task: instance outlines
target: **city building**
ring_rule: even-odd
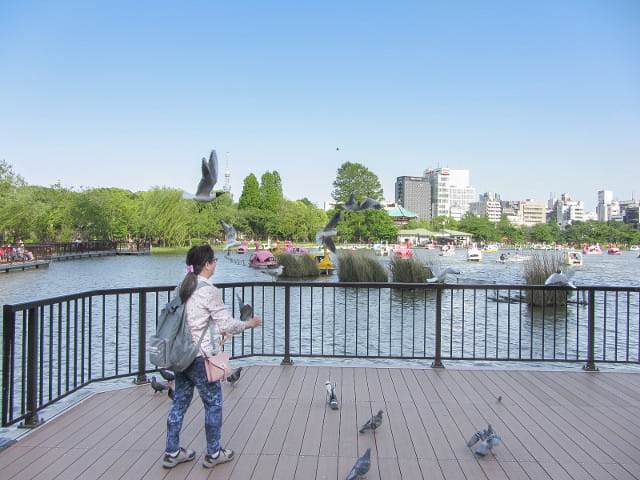
[[[614,200],[612,191],[602,190],[598,192],[598,202],[596,208],[597,217],[598,221],[606,222],[612,220],[617,219],[621,221],[622,217],[620,213],[620,208],[618,202]]]
[[[395,200],[396,204],[401,205],[405,208],[417,214],[419,220],[431,220],[431,193],[429,181],[425,177],[405,176],[399,176],[395,183]]]
[[[502,216],[502,206],[499,195],[489,192],[480,195],[480,200],[476,202],[472,202],[469,206],[469,211],[474,215],[481,218],[486,216],[491,222],[495,223],[499,222]]]
[[[532,226],[541,223],[546,223],[546,205],[541,202],[536,202],[531,199],[527,199],[527,200],[519,202],[519,214],[522,218],[523,225]]]
[[[554,214],[555,212],[556,221],[559,226],[564,227],[571,224],[576,221],[584,222],[584,203],[581,201],[571,200],[568,194],[564,193],[557,199],[552,197],[549,202],[549,206]]]
[[[442,167],[443,168],[427,169],[424,174],[430,185],[431,189],[431,217],[434,218],[438,216],[450,216],[459,221],[464,214],[468,212],[470,204],[474,202],[476,197],[475,188],[469,185],[469,169],[453,169]]]

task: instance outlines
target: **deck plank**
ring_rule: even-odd
[[[17,443],[0,452],[0,467],[3,478],[47,480],[57,478],[191,479],[336,479],[345,478],[358,457],[371,446],[372,466],[367,478],[488,479],[545,479],[564,480],[640,478],[640,377],[623,373],[570,371],[400,368],[315,365],[254,365],[247,367],[236,389],[223,383],[224,412],[221,444],[236,451],[236,461],[208,470],[201,466],[205,445],[202,404],[197,393],[185,417],[180,443],[197,451],[196,460],[167,471],[160,466],[166,435],[166,417],[171,404],[165,395],[153,395],[149,386],[138,386],[96,394],[19,439]],[[504,439],[495,456],[477,458],[465,443],[475,430],[486,427],[489,422]],[[377,433],[358,434],[358,428],[379,409],[384,410],[384,421]],[[325,380],[335,381],[340,408],[332,411],[326,403]]]

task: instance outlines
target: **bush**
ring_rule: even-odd
[[[567,267],[564,263],[564,258],[560,252],[548,252],[544,253],[531,255],[524,263],[524,269],[525,283],[528,285],[543,285],[550,275],[559,271],[565,272]],[[565,305],[567,301],[568,292],[560,291],[527,290],[526,295],[527,303],[534,306],[551,305]]]
[[[428,278],[432,277],[431,271],[423,266],[419,261],[414,258],[407,258],[393,257],[390,262],[392,281],[399,283],[425,283]]]
[[[286,253],[282,253],[277,256],[278,260],[278,264],[284,266],[283,276],[292,277],[312,277],[321,275],[317,264],[313,258],[308,254],[300,255],[293,255]]]
[[[369,252],[342,252],[338,254],[338,277],[340,282],[388,282],[388,275],[383,265],[378,262]]]

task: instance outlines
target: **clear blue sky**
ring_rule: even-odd
[[[640,197],[640,4],[638,0],[377,2],[373,1],[273,2],[159,1],[0,1],[0,156],[31,184],[48,186],[60,181],[64,187],[119,187],[136,191],[164,185],[194,192],[200,173],[200,158],[215,148],[220,160],[220,188],[229,151],[232,188],[237,201],[246,175],[278,170],[282,178],[285,196],[293,200],[305,197],[320,204],[329,197],[338,167],[345,161],[363,163],[380,178],[386,198],[393,199],[396,176],[421,174],[428,167],[467,168],[478,193],[493,191],[510,200],[530,198],[546,202],[550,192],[565,193],[594,209],[598,189],[612,190],[618,200]]]

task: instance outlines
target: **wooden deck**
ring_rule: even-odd
[[[372,447],[372,467],[367,479],[617,479],[640,479],[640,375],[629,373],[571,371],[426,369],[317,366],[255,366],[246,367],[237,389],[224,384],[224,420],[221,444],[236,451],[236,460],[208,471],[201,466],[204,444],[202,403],[197,395],[186,417],[181,437],[182,444],[197,450],[196,460],[165,471],[161,466],[169,401],[166,395],[154,395],[147,385],[97,394],[60,416],[53,419],[0,453],[0,477],[10,479],[162,479],[344,479],[365,448]],[[490,422],[504,442],[495,449],[496,457],[478,458],[465,444],[475,431],[486,426]],[[379,409],[385,410],[384,423],[376,434],[359,434],[357,428]],[[324,383],[328,378],[336,382],[341,408],[336,412],[326,407]]]

